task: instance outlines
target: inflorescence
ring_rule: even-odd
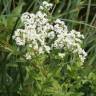
[[[32,59],[32,56],[36,54],[34,53],[38,54],[51,53],[52,50],[56,49],[61,50],[63,49],[64,51],[63,53],[59,53],[59,56],[63,57],[63,56],[67,55],[64,53],[65,51],[69,51],[73,53],[73,54],[77,54],[81,62],[84,62],[84,58],[85,59],[87,54],[82,47],[82,41],[84,38],[84,37],[81,33],[74,30],[69,31],[67,27],[64,22],[65,21],[59,20],[61,19],[57,19],[55,20],[50,22],[49,17],[48,19],[48,14],[44,11],[45,9],[49,11],[52,7],[53,6],[52,4],[45,1],[44,1],[40,7],[38,12],[34,14],[35,13],[32,13],[26,12],[22,14],[21,19],[22,22],[24,26],[25,27],[21,29],[17,29],[14,33],[13,38],[18,46],[22,46],[27,48],[26,54],[25,55],[26,59]]]

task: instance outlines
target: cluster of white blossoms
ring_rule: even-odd
[[[47,10],[45,9],[50,10],[52,8],[53,4],[51,3],[47,3],[49,2],[44,1],[40,7],[39,9],[42,10]]]
[[[41,5],[39,9],[40,9],[36,14],[32,13],[26,12],[22,14],[21,19],[22,23],[24,24],[24,28],[20,29],[17,29],[14,33],[13,38],[18,46],[27,46],[28,49],[25,56],[27,60],[28,59],[31,59],[33,54],[35,53],[40,54],[49,53],[52,51],[50,50],[59,49],[61,50],[64,49],[64,51],[68,50],[75,54],[78,54],[79,59],[80,57],[81,62],[84,62],[84,60],[87,54],[86,53],[82,47],[81,48],[82,43],[82,39],[84,39],[84,37],[81,33],[74,30],[73,30],[69,32],[67,27],[64,22],[59,19],[55,19],[57,20],[51,22],[49,21],[47,13],[43,11],[45,8],[49,10],[51,9],[53,5],[45,1],[44,1],[42,5]],[[63,53],[60,53],[60,56],[64,56],[67,54]],[[52,41],[50,45],[49,42],[49,41]],[[30,50],[31,48],[31,52]]]

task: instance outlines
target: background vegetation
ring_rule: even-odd
[[[37,72],[38,74],[38,70],[35,70],[34,67],[38,67],[33,64],[34,66],[32,70],[28,65],[30,62],[25,63],[27,62],[25,60],[21,59],[19,59],[18,54],[21,54],[16,49],[16,45],[15,47],[12,40],[12,36],[14,32],[14,30],[20,26],[20,16],[23,12],[27,11],[31,12],[35,12],[37,11],[39,6],[43,0],[0,0],[0,96],[96,96],[96,0],[48,0],[46,1],[54,3],[54,9],[52,12],[54,18],[59,18],[57,17],[63,18],[63,19],[66,23],[70,29],[75,29],[82,32],[85,36],[84,45],[85,50],[88,52],[88,55],[84,65],[83,66],[83,70],[79,70],[79,73],[73,71],[73,74],[65,70],[65,71],[61,73],[68,73],[68,75],[63,76],[67,76],[65,81],[67,81],[64,86],[63,86],[67,93],[62,94],[64,93],[61,92],[54,95],[48,93],[53,93],[49,91],[46,94],[39,90],[44,90],[44,85],[41,89],[41,85],[37,82],[34,82],[33,78],[35,75],[36,79],[45,79],[42,77],[38,75],[38,78],[37,78],[35,73]],[[60,85],[56,82],[54,80],[55,90],[54,88],[55,92],[57,87],[58,89]],[[50,62],[54,65],[55,62]],[[71,90],[70,93],[68,90]],[[78,76],[80,76],[79,80]],[[35,86],[34,88],[31,86]],[[54,89],[50,89],[51,91]],[[58,61],[59,62],[56,58],[54,58]],[[30,79],[27,78],[30,77]],[[67,80],[72,80],[70,81]],[[51,82],[53,81],[48,81]],[[82,85],[81,83],[82,80]]]

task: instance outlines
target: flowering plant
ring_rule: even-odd
[[[22,14],[21,18],[22,26],[23,24],[22,28],[17,29],[14,33],[13,38],[15,41],[18,49],[21,51],[22,55],[20,58],[23,59],[21,58],[25,59],[25,62],[28,63],[27,67],[25,67],[26,71],[26,78],[24,81],[24,85],[21,91],[28,86],[29,90],[31,90],[31,91],[27,93],[32,95],[26,95],[29,96],[75,96],[77,94],[79,95],[77,96],[81,96],[83,94],[82,93],[78,91],[77,93],[75,91],[79,89],[81,86],[82,79],[80,78],[83,78],[78,75],[78,71],[83,68],[82,66],[86,57],[87,54],[82,47],[82,45],[84,37],[81,33],[74,30],[69,31],[67,26],[66,26],[64,21],[63,21],[59,18],[55,19],[51,18],[53,16],[50,14],[50,10],[51,10],[53,6],[52,4],[45,1],[44,1],[40,7],[39,6],[39,11],[35,12],[37,13],[32,13],[26,12]],[[20,92],[23,94],[26,94],[26,91],[25,93],[24,93]],[[76,86],[74,85],[75,83],[76,85]],[[77,87],[78,84],[78,89]]]
[[[46,11],[45,13],[45,8],[48,12],[49,11],[51,7],[52,9],[52,4],[48,3],[45,0],[41,6],[40,6],[39,10],[36,14],[32,13],[30,13],[26,12],[22,14],[21,19],[22,23],[24,24],[24,28],[16,30],[13,36],[13,38],[16,42],[17,45],[20,46],[26,47],[26,53],[25,55],[26,59],[32,59],[32,55],[33,56],[37,54],[42,54],[49,53],[49,55],[52,51],[57,49],[58,51],[57,53],[62,57],[63,55],[66,56],[66,52],[70,51],[72,53],[78,56],[74,58],[77,58],[81,60],[79,61],[83,63],[86,56],[86,52],[82,48],[82,39],[84,39],[84,37],[81,33],[74,30],[70,31],[68,29],[64,22],[59,19],[57,19],[53,21],[48,18],[48,15]],[[59,51],[63,50],[62,51],[62,52]]]

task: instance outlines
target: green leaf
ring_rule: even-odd
[[[22,9],[24,5],[24,3],[23,3],[19,5],[14,9],[13,9],[12,13],[10,15],[7,20],[7,24],[8,28],[12,29],[18,17],[20,17],[20,15],[22,11]]]

